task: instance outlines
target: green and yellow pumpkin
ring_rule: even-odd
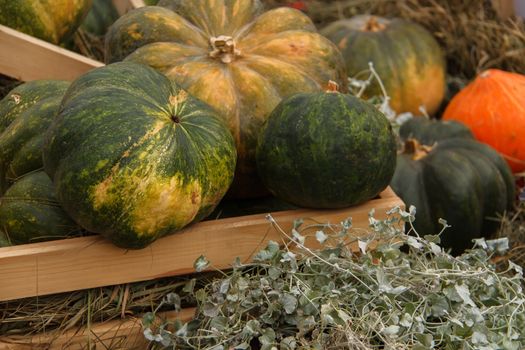
[[[55,190],[50,178],[42,169],[22,176],[12,185],[0,199],[0,233],[10,245],[24,244],[64,238],[80,232],[80,228],[64,211],[56,200]]]
[[[438,219],[445,219],[450,227],[444,231],[441,237],[442,245],[451,249],[453,253],[457,254],[473,246],[472,240],[476,238],[487,237],[499,227],[498,219],[504,212],[512,207],[515,194],[514,178],[509,167],[503,158],[492,148],[473,139],[472,134],[463,132],[466,127],[456,122],[426,121],[406,124],[402,133],[406,136],[404,149],[398,156],[396,170],[391,183],[392,188],[408,207],[414,205],[416,209],[414,228],[420,235],[438,234],[443,228]],[[445,136],[448,128],[450,137]]]
[[[373,198],[387,187],[394,173],[396,161],[396,140],[388,119],[372,105],[353,96],[336,92],[297,94],[283,100],[270,115],[260,136],[257,152],[257,164],[259,173],[263,181],[272,194],[281,199],[301,207],[320,208],[343,208],[358,204]]]
[[[446,69],[444,54],[436,40],[426,29],[415,23],[397,18],[391,19],[367,15],[360,15],[349,19],[345,19],[334,22],[322,29],[321,33],[337,44],[345,59],[348,75],[356,78],[366,79],[369,71],[369,62],[373,63],[373,67],[379,75],[389,97],[391,106],[397,113],[410,112],[416,115],[421,115],[420,107],[424,107],[429,114],[434,114],[438,109],[445,95],[446,85],[445,79]],[[375,81],[365,91],[365,97],[382,96],[382,91],[379,82]]]
[[[69,215],[84,228],[91,232],[102,234],[120,247],[132,249],[143,248],[161,236],[172,233],[193,222],[199,221],[211,213],[228,189],[232,181],[236,162],[236,151],[233,138],[227,127],[212,108],[189,94],[160,73],[147,66],[129,62],[120,62],[92,70],[74,81],[65,94],[59,113],[48,130],[43,152],[45,169],[55,184],[58,200]]]
[[[55,44],[59,44],[65,42],[75,31],[80,25],[83,19],[88,12],[92,4],[92,0],[0,0],[0,24],[10,27],[22,32]]]
[[[25,83],[10,91],[0,103],[0,237],[4,237],[4,244],[20,244],[62,238],[78,231],[80,229],[63,210],[56,200],[51,180],[43,171],[42,150],[45,132],[58,111],[61,99],[70,83],[65,81],[42,80]]]
[[[199,1],[161,1],[159,5],[166,5],[170,8],[154,6],[137,9],[121,17],[109,30],[106,39],[106,63],[125,60],[146,64],[163,73],[194,95],[216,109],[228,126],[235,138],[239,158],[234,183],[230,195],[237,197],[256,196],[265,192],[257,176],[255,161],[256,140],[264,121],[281,99],[295,93],[323,91],[330,79],[340,84],[342,91],[347,87],[347,79],[341,54],[335,45],[319,34],[311,20],[300,11],[290,8],[279,8],[264,12],[260,0],[228,1],[203,0]]]
[[[43,135],[58,111],[61,99],[70,83],[65,81],[37,80],[22,84],[12,90],[0,102],[0,197],[16,179],[25,174],[43,168],[42,155]]]

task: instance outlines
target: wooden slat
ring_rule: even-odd
[[[5,26],[0,25],[0,73],[17,79],[23,81],[27,81],[39,79],[54,79],[73,80],[82,74],[94,68],[105,65],[102,63],[44,41],[22,33]]]
[[[246,262],[256,252],[265,246],[269,239],[280,241],[283,237],[270,225],[265,214],[252,215],[200,222],[172,235],[160,239],[143,250],[126,250],[118,248],[99,236],[94,236],[0,248],[0,301],[9,300],[125,283],[155,279],[166,276],[182,275],[194,272],[193,262],[201,255],[207,256],[215,268],[227,269],[237,256]],[[368,228],[368,213],[374,207],[378,218],[385,216],[386,211],[395,206],[403,206],[402,202],[389,188],[382,192],[379,198],[351,208],[338,210],[312,210],[304,209],[278,212],[271,214],[285,232],[290,232],[293,222],[299,218],[311,219],[323,223],[339,223],[351,216],[355,228]]]
[[[140,318],[133,317],[123,320],[116,320],[95,324],[88,328],[74,329],[62,333],[52,332],[40,334],[32,336],[0,336],[0,350],[60,350],[64,349],[73,350],[103,350],[112,349],[143,350],[147,348],[148,342],[144,337]],[[191,320],[196,310],[190,307],[189,309],[184,309],[179,312],[167,312],[159,313],[158,318],[173,320],[178,319],[184,322]]]

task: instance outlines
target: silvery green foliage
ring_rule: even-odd
[[[415,208],[411,207],[408,212],[395,208],[389,211],[385,220],[378,220],[370,213],[370,234],[357,238],[351,238],[363,232],[352,229],[350,219],[338,225],[308,225],[298,220],[291,233],[283,232],[272,217],[268,217],[272,225],[281,232],[288,245],[271,242],[255,256],[253,263],[243,265],[237,259],[231,272],[199,289],[187,288],[194,296],[198,305],[196,318],[188,323],[165,323],[153,328],[154,315],[148,314],[143,320],[145,337],[163,349],[290,349],[412,349],[416,350],[437,349],[449,350],[466,349],[490,350],[495,349],[517,350],[525,348],[525,300],[522,289],[523,273],[520,266],[510,263],[507,271],[497,272],[491,260],[491,254],[503,248],[506,242],[476,241],[477,247],[458,257],[451,256],[439,246],[439,236],[420,237],[415,233],[407,236],[402,229],[406,221],[414,220]],[[178,309],[181,298],[172,295],[166,297],[164,303],[174,303]],[[315,251],[302,244],[313,241],[323,246]]]

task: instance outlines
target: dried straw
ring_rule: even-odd
[[[26,336],[53,331],[60,334],[72,329],[78,329],[95,323],[135,316],[154,310],[168,293],[174,292],[179,293],[193,276],[185,276],[183,277],[165,278],[157,280],[98,288],[39,297],[34,297],[4,302],[0,302],[0,336]],[[204,283],[210,278],[212,274],[204,274],[199,277],[199,283]],[[183,300],[185,308],[193,305],[191,300]]]

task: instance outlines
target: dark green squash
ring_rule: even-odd
[[[117,11],[112,1],[104,0],[93,0],[93,4],[90,10],[81,25],[81,28],[92,34],[99,36],[104,36],[110,26],[117,20],[119,16]]]
[[[163,75],[144,65],[126,62],[113,64],[92,70],[74,81],[66,93],[59,113],[48,132],[43,154],[45,170],[52,178],[56,187],[58,200],[75,221],[90,232],[100,233],[119,246],[132,249],[143,248],[161,236],[172,233],[207,216],[221,200],[232,182],[236,158],[235,144],[231,133],[212,108],[191,96]]]
[[[415,137],[406,140],[403,152],[398,155],[396,171],[390,186],[408,207],[413,204],[416,208],[414,228],[421,235],[439,233],[443,227],[438,221],[444,218],[451,227],[446,229],[441,237],[443,246],[451,249],[453,254],[457,254],[472,246],[472,238],[487,237],[499,227],[498,217],[511,208],[514,198],[515,186],[513,177],[509,167],[499,154],[490,147],[476,141],[468,134],[461,132],[459,138],[453,130],[448,138],[443,134],[444,126],[438,122],[431,122],[423,132],[416,127],[411,131],[407,125],[403,134]],[[428,136],[422,136],[429,145],[422,145],[417,139],[421,133]],[[429,137],[433,128],[438,131],[433,137]],[[451,129],[457,131],[458,125],[452,125]]]
[[[50,124],[57,112],[64,93],[69,85],[67,81],[37,80],[20,85],[11,91],[0,102],[0,196],[5,192],[15,179],[29,172],[42,168],[42,156],[43,134]]]
[[[75,223],[62,209],[56,199],[53,185],[49,177],[44,171],[41,170],[24,175],[13,184],[0,199],[0,234],[11,244],[15,245],[64,238],[81,231]]]
[[[277,197],[301,207],[324,208],[341,208],[361,203],[374,197],[388,186],[394,172],[396,160],[396,142],[390,123],[385,116],[370,104],[350,95],[334,92],[298,94],[282,101],[270,115],[260,136],[256,156],[259,174],[268,189]]]
[[[338,45],[345,59],[348,76],[364,79],[368,77],[369,62],[373,63],[375,69],[380,77],[389,97],[392,108],[398,113],[409,112],[420,116],[420,106],[424,106],[428,114],[434,114],[438,109],[444,97],[446,88],[445,78],[446,74],[446,66],[443,52],[432,34],[418,24],[398,18],[389,19],[370,15],[360,15],[348,19],[344,19],[331,23],[320,32]],[[368,97],[383,95],[379,84],[375,81],[364,93]]]
[[[399,133],[401,139],[406,140],[412,138],[417,139],[419,143],[426,145],[431,145],[442,140],[452,138],[462,138],[475,139],[470,129],[460,122],[452,121],[441,121],[433,119],[423,118],[411,118],[400,126]]]

